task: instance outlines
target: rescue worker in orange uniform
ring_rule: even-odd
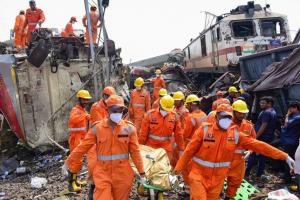
[[[115,95],[111,95],[107,101],[107,105],[109,113],[109,118],[96,122],[89,130],[83,141],[71,152],[62,168],[62,172],[65,176],[70,173],[78,173],[81,168],[79,161],[87,151],[95,145],[96,145],[97,155],[97,163],[94,170],[93,177],[96,187],[93,197],[94,200],[128,200],[134,177],[133,171],[130,165],[129,155],[138,170],[142,182],[145,182],[145,176],[142,158],[140,153],[136,130],[132,123],[122,119],[122,115],[124,108],[124,101],[122,97]]]
[[[137,133],[139,133],[140,127],[145,113],[151,109],[151,99],[150,94],[146,89],[142,88],[144,84],[144,79],[143,79],[139,77],[135,80],[134,84],[136,88],[137,89],[132,90],[131,93],[130,101],[129,106],[129,115],[131,120],[134,124],[137,130]]]
[[[114,88],[110,86],[108,86],[103,89],[103,98],[97,102],[94,103],[91,108],[90,113],[90,125],[93,125],[95,122],[100,121],[109,117],[109,114],[106,102],[109,97],[116,94],[116,92]],[[87,162],[88,170],[90,178],[89,194],[88,195],[91,200],[94,192],[95,186],[92,176],[93,178],[93,172],[97,162],[97,156],[96,145],[95,145],[88,151],[87,156]]]
[[[93,43],[95,44],[97,43],[98,29],[99,28],[101,23],[100,18],[100,16],[98,12],[97,11],[97,7],[95,6],[91,6],[90,9],[90,13],[91,23],[91,27]],[[85,14],[82,20],[83,26],[86,27],[86,34],[85,32],[86,39],[86,43],[89,44],[90,44],[90,38],[87,23],[87,17]]]
[[[103,92],[103,98],[97,102],[94,103],[91,108],[90,115],[91,115],[90,119],[90,123],[91,125],[95,123],[97,121],[99,121],[103,119],[108,117],[109,116],[106,102],[109,97],[116,94],[116,92],[114,88],[110,86],[108,86],[104,88],[102,94]]]
[[[230,200],[234,198],[236,193],[242,182],[245,174],[245,166],[244,153],[247,151],[239,147],[235,150],[233,160],[228,172],[227,179],[226,199]],[[236,100],[232,105],[233,111],[233,125],[236,125],[237,130],[242,133],[243,133],[247,136],[255,139],[256,137],[256,133],[252,123],[251,122],[246,120],[247,113],[249,112],[247,105],[244,101],[240,100]]]
[[[178,162],[175,169],[175,173],[178,174],[185,168],[187,163],[192,160],[193,164],[189,178],[191,200],[218,200],[232,160],[233,160],[234,154],[237,147],[253,150],[253,151],[270,157],[274,159],[285,160],[291,168],[294,166],[294,160],[285,153],[263,142],[254,139],[245,135],[245,134],[238,132],[237,127],[231,126],[232,122],[232,112],[227,112],[223,105],[221,105],[216,109],[217,114],[214,123],[203,123],[201,127],[196,131],[194,137],[185,150]]]
[[[207,115],[201,110],[200,105],[201,107],[201,102],[200,98],[196,95],[192,94],[187,97],[185,102],[190,113],[186,119],[186,121],[184,125],[184,132],[183,136],[185,143],[186,147],[191,140],[196,130],[201,126],[203,122],[205,122]],[[183,176],[186,187],[185,193],[184,195],[188,196],[189,189],[188,187],[189,183],[189,179],[188,177],[191,170],[191,163],[186,165],[188,166],[183,170]]]
[[[180,151],[184,151],[184,144],[182,134],[182,130],[180,122],[179,117],[174,111],[174,100],[171,96],[167,95],[160,99],[160,107],[156,109],[151,110],[145,114],[140,131],[139,136],[139,143],[145,145],[149,146],[153,148],[161,148],[165,149],[168,155],[170,162],[172,159],[173,152],[172,149],[172,138],[174,133],[175,141]]]
[[[26,10],[25,21],[23,28],[24,31],[27,26],[28,26],[27,31],[27,42],[29,43],[31,39],[31,34],[36,28],[38,24],[40,27],[43,22],[44,24],[45,18],[44,12],[40,9],[36,7],[36,3],[35,0],[30,0],[29,2],[30,8]]]
[[[158,69],[155,71],[156,77],[156,78],[150,81],[153,83],[153,93],[152,102],[155,102],[159,97],[159,90],[163,88],[166,89],[166,85],[164,80],[161,76],[161,71],[162,70]]]
[[[85,136],[88,130],[89,126],[89,122],[90,116],[86,110],[85,109],[85,108],[88,104],[91,98],[92,98],[87,90],[80,90],[76,95],[79,101],[77,105],[73,107],[70,113],[68,128],[69,134],[69,144],[70,152],[71,152],[78,146]],[[77,176],[76,175],[72,175],[72,179],[69,180],[69,190],[72,191],[76,191],[74,192],[81,190],[81,186],[86,185],[86,182],[77,180]],[[80,160],[79,164],[82,165],[82,160]]]
[[[223,98],[223,92],[221,91],[219,91],[216,93],[217,99],[213,102],[212,107],[212,111],[216,110],[217,107],[221,104],[229,104],[229,105],[231,104],[229,100],[225,98]]]
[[[185,120],[189,113],[188,109],[186,108],[184,104],[185,97],[183,93],[184,92],[178,91],[174,93],[173,96],[175,108],[175,113],[178,114],[182,129],[184,128]],[[173,141],[173,157],[171,163],[172,166],[175,167],[179,158],[179,150],[174,140]]]
[[[26,31],[25,29],[24,31],[25,18],[25,11],[23,10],[22,9],[17,17],[16,17],[15,21],[14,30],[13,28],[15,34],[14,41],[14,47],[19,49],[24,48],[25,48],[26,44]],[[26,30],[26,26],[25,28]]]
[[[189,110],[185,107],[184,102],[185,104],[184,100],[185,102],[185,97],[183,93],[184,92],[178,91],[174,93],[173,96],[175,108],[175,112],[179,115],[181,124],[183,129],[186,118],[189,114]]]
[[[159,97],[152,105],[152,109],[156,109],[159,108],[160,103],[160,99],[165,96],[168,95],[168,91],[165,89],[163,88],[159,90]]]
[[[216,110],[215,110],[213,111],[212,111],[207,115],[206,122],[211,123],[213,123],[215,121],[216,115]],[[226,103],[227,104],[221,104],[217,107],[221,106],[221,108],[226,110],[228,112],[233,112],[232,106],[231,105]]]
[[[67,24],[64,30],[61,34],[61,37],[74,37],[76,36],[74,32],[73,25],[74,24],[78,21],[77,20],[75,16],[73,16]]]

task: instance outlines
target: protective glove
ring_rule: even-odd
[[[64,164],[61,169],[62,176],[65,178],[68,178],[70,174],[69,167],[68,168],[67,164]]]
[[[140,174],[140,178],[139,183],[140,181],[141,185],[147,184],[147,179],[145,175],[146,174]]]
[[[295,162],[289,155],[286,160],[285,160],[288,165],[290,168],[290,169],[294,169],[295,163]]]
[[[246,160],[248,159],[252,152],[250,151],[246,151],[245,150],[243,159]]]

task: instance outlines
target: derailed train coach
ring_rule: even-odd
[[[270,5],[262,6],[253,2],[248,2],[248,4],[239,6],[228,13],[218,16],[213,16],[215,22],[214,22],[207,28],[200,33],[195,39],[191,39],[190,43],[183,49],[184,55],[184,63],[185,71],[188,73],[198,74],[200,79],[205,77],[205,80],[220,76],[223,72],[231,71],[239,73],[239,57],[246,56],[255,53],[280,47],[287,45],[291,42],[291,37],[289,31],[287,16],[282,14],[275,13],[270,11]]]

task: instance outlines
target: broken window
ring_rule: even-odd
[[[202,57],[207,56],[206,45],[206,38],[204,34],[201,38],[201,47]]]
[[[278,35],[284,34],[284,29],[282,21],[282,19],[264,19],[266,20],[261,20],[261,32],[262,36],[268,37],[272,37]]]
[[[232,23],[232,29],[234,37],[249,37],[254,36],[255,33],[253,21],[251,20],[247,20],[243,21],[237,21]]]

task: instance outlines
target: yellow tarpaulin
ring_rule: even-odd
[[[170,190],[171,188],[169,177],[171,170],[171,165],[165,150],[161,148],[157,149],[154,149],[150,147],[142,145],[140,145],[140,149],[142,158],[143,160],[145,171],[147,178],[151,181],[151,185],[159,187],[165,190]],[[132,161],[131,162],[131,166],[137,174],[137,170]]]

